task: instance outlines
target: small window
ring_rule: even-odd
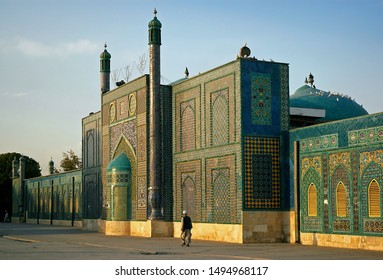
[[[347,196],[346,189],[343,183],[341,182],[340,181],[336,189],[336,204],[337,216],[340,217],[346,217],[347,215]]]
[[[369,217],[380,217],[381,215],[380,195],[380,188],[377,181],[376,180],[372,180],[369,186],[368,191],[368,201]]]
[[[308,216],[317,216],[317,190],[314,184],[312,183],[311,183],[308,189]]]

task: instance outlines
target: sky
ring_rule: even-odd
[[[195,0],[191,1],[175,0],[0,0],[0,153],[17,152],[33,158],[40,163],[43,175],[48,174],[48,163],[52,158],[58,168],[64,152],[72,150],[81,157],[81,122],[83,117],[100,110],[100,88],[99,55],[103,52],[105,43],[111,56],[112,79],[123,80],[128,66],[131,72],[130,80],[142,75],[136,66],[141,58],[148,56],[148,23],[153,17],[153,9],[157,9],[157,17],[162,24],[161,69],[162,83],[167,84],[184,76],[185,66],[193,76],[235,60],[240,48],[246,43],[251,50],[251,56],[261,60],[289,63],[290,94],[303,85],[306,77],[312,72],[317,89],[342,93],[352,97],[370,113],[382,112],[383,92],[379,83],[383,60],[383,0],[267,0]],[[149,73],[148,65],[143,73]]]

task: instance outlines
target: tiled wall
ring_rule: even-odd
[[[145,75],[114,90],[103,95],[102,102],[102,169],[102,178],[103,186],[106,186],[106,170],[109,162],[121,153],[126,153],[132,166],[132,181],[130,193],[131,201],[129,207],[127,216],[129,220],[146,220],[147,214],[147,188],[146,184],[147,180],[147,123],[148,89],[149,77]],[[110,199],[110,189],[104,187],[102,196],[103,204],[103,219],[110,215],[109,203]]]
[[[173,193],[174,197],[173,212],[173,221],[180,221],[183,208],[188,211],[194,222],[215,223],[240,223],[242,198],[241,182],[240,137],[240,114],[239,63],[235,61],[177,84],[173,86],[173,145],[174,152],[173,157]]]
[[[44,220],[47,222],[64,220],[71,221],[80,221],[82,218],[82,177],[81,170],[68,172],[24,180],[26,188],[26,208],[28,219],[40,222]]]
[[[366,235],[383,236],[383,226],[382,217],[369,217],[368,208],[368,187],[372,180],[376,180],[380,188],[380,205],[382,214],[383,196],[382,188],[383,180],[383,135],[382,130],[383,114],[375,114],[362,117],[293,130],[291,132],[291,146],[294,141],[300,141],[300,157],[299,161],[300,175],[300,205],[302,212],[302,219],[301,232],[316,232],[329,234]],[[318,216],[308,216],[308,186],[313,183],[317,189],[317,202]],[[346,191],[346,216],[338,216],[336,205],[337,194],[336,189],[339,184],[343,184]],[[292,159],[293,151],[290,152]]]

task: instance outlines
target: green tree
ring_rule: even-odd
[[[0,218],[2,218],[4,214],[5,210],[11,211],[12,207],[12,178],[11,180],[12,172],[12,161],[16,158],[19,162],[19,160],[22,155],[19,153],[12,152],[14,153],[10,153],[0,154]],[[41,176],[41,171],[40,164],[32,158],[27,156],[23,155],[25,162],[25,178],[31,178]]]
[[[69,171],[82,168],[82,160],[76,155],[72,149],[65,153],[63,153],[63,158],[61,161],[60,166],[63,170],[64,171]]]

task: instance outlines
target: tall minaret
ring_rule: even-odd
[[[49,174],[52,175],[54,174],[54,163],[52,157],[51,160],[49,162]]]
[[[161,119],[161,106],[160,83],[160,57],[161,35],[161,31],[162,23],[156,18],[157,12],[155,8],[154,13],[154,19],[148,23],[149,31],[150,63],[149,65],[150,83],[149,110],[149,147],[150,151],[149,156],[149,179],[148,196],[150,211],[149,220],[158,220],[162,218],[161,209],[162,170]]]
[[[111,56],[106,49],[107,45],[105,43],[104,48],[105,48],[103,52],[101,53],[100,58],[100,82],[101,92],[102,94],[108,92],[110,89],[110,62]]]

